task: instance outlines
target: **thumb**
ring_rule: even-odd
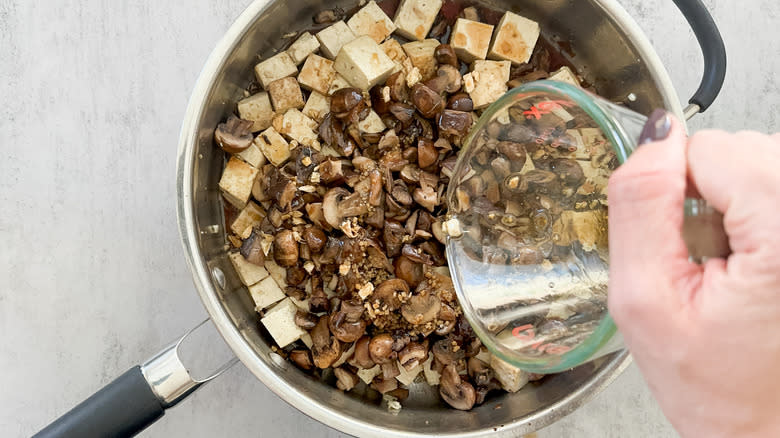
[[[683,222],[687,167],[686,152],[686,135],[680,122],[667,113],[659,110],[652,115],[645,128],[643,138],[653,141],[639,146],[626,162],[616,170],[610,178],[608,195],[609,207],[610,283],[609,290],[610,310],[618,323],[638,317],[640,313],[667,304],[679,309],[680,295],[669,295],[681,291],[692,291],[700,267],[688,261],[688,251],[681,234]]]

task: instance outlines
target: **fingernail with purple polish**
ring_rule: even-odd
[[[672,124],[671,118],[665,110],[661,109],[656,109],[650,116],[641,133],[638,142],[640,146],[649,143],[659,141],[667,138],[671,130]]]

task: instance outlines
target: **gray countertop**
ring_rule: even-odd
[[[4,153],[0,164],[0,237],[3,242],[0,266],[0,436],[24,436],[32,433],[131,366],[145,359],[205,317],[184,260],[176,226],[174,172],[179,127],[195,80],[212,47],[250,0],[129,1],[71,0],[0,0],[0,141]],[[720,25],[728,47],[730,68],[723,94],[709,112],[691,122],[692,131],[704,128],[778,130],[780,47],[777,42],[780,3],[772,0],[706,0]],[[340,436],[285,404],[239,364],[170,412],[144,436],[208,437],[213,436]],[[610,388],[572,415],[538,434],[542,437],[675,437],[635,367],[631,367]],[[670,0],[625,0],[621,1],[649,35],[684,99],[697,87],[702,62],[694,38]]]

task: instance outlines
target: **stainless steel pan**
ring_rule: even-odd
[[[434,435],[441,437],[518,436],[541,428],[572,412],[612,382],[630,363],[628,352],[621,352],[529,386],[518,393],[491,398],[487,403],[469,412],[450,410],[441,403],[436,390],[423,385],[413,387],[401,413],[391,415],[371,393],[341,393],[331,383],[315,380],[272,352],[270,340],[261,327],[248,294],[238,280],[228,260],[221,196],[217,187],[225,159],[222,152],[212,144],[214,127],[234,110],[235,103],[250,82],[253,64],[281,47],[283,33],[311,26],[311,17],[320,10],[337,6],[354,7],[354,1],[294,0],[283,1],[257,0],[240,16],[210,56],[193,93],[183,125],[178,155],[178,212],[180,233],[197,290],[214,324],[239,360],[283,400],[324,424],[350,434],[362,436],[403,437]],[[681,117],[692,115],[708,107],[720,90],[725,72],[725,52],[717,28],[699,0],[675,0],[692,25],[705,53],[705,74],[701,87],[684,112],[664,67],[639,27],[615,0],[555,0],[519,2],[508,0],[492,0],[482,2],[497,9],[513,10],[538,21],[547,34],[570,44],[576,54],[572,61],[607,99],[630,102],[635,110],[645,113],[662,106]],[[132,369],[42,431],[39,436],[128,436],[143,429],[208,379],[195,382],[180,361],[177,342],[140,367]]]

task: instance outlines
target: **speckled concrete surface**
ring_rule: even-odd
[[[174,180],[176,142],[186,103],[200,69],[213,45],[250,0],[214,0],[113,2],[97,0],[0,0],[0,142],[4,154],[0,164],[0,237],[4,243],[0,255],[0,436],[28,436],[139,360],[144,359],[206,315],[193,290],[176,231]],[[711,126],[732,130],[750,128],[765,131],[778,131],[780,47],[777,43],[780,4],[772,0],[707,0],[723,31],[730,55],[730,69],[722,96],[709,112],[690,123],[693,130]],[[298,413],[271,393],[242,366],[235,367],[215,383],[207,386],[165,416],[145,436],[209,437],[214,436],[263,436],[288,437],[341,435]],[[675,437],[635,368],[631,368],[601,395],[574,414],[540,433],[539,437]],[[701,59],[692,34],[670,1],[622,0],[650,36],[683,98],[697,86]]]

